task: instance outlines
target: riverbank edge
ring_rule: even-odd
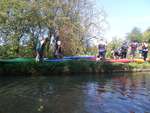
[[[150,72],[150,63],[140,63],[142,64],[136,63],[116,63],[93,61],[79,60],[77,60],[75,61],[54,62],[46,62],[42,63],[30,62],[0,62],[0,75],[49,75],[47,76],[56,75],[70,75],[87,74],[95,74],[110,73],[129,72]]]

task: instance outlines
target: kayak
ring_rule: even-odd
[[[144,60],[142,59],[134,59],[134,62],[139,63],[144,63]]]
[[[121,63],[129,63],[133,61],[134,60],[126,59],[111,59],[113,60],[108,60],[113,63],[118,63],[116,62]]]
[[[75,60],[82,59],[91,59],[96,57],[94,56],[67,56],[63,58],[66,59],[71,59]]]
[[[52,59],[44,58],[44,62],[61,62],[71,60],[82,60],[83,59],[91,61],[101,61],[95,56],[67,56],[61,59]],[[116,62],[121,63],[128,63],[133,62],[140,63],[144,63],[144,60],[142,59],[132,59],[134,60],[128,59],[106,59],[106,61],[113,63],[118,63]],[[18,62],[30,62],[34,61],[34,58],[16,58],[12,59],[0,59],[1,64],[2,63],[7,62],[7,63]],[[147,59],[147,62],[150,62],[150,59]]]
[[[46,62],[61,62],[71,60],[73,59],[47,59],[43,61]]]
[[[34,60],[34,58],[15,58],[13,59],[0,59],[0,62],[6,63],[10,63],[21,62],[33,62]]]

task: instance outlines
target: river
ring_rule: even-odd
[[[150,113],[150,73],[133,73],[135,74],[127,73],[125,74],[118,73],[114,74],[94,75],[61,76],[4,76],[0,76],[0,113]]]

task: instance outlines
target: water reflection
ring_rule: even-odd
[[[133,112],[138,113],[145,113],[145,112],[149,113],[150,111],[149,104],[150,106],[150,74],[141,73],[139,74],[122,74],[107,76],[109,75],[104,75],[104,78],[97,75],[93,76],[76,76],[70,77],[71,76],[62,77],[48,77],[44,76],[38,77],[0,77],[0,113],[59,113],[129,113]]]
[[[87,88],[88,92],[86,92],[87,96],[86,102],[87,106],[89,106],[93,104],[91,103],[95,103],[94,106],[91,106],[92,110],[90,108],[89,110],[93,111],[93,109],[99,108],[99,111],[113,113],[111,112],[118,113],[122,112],[124,113],[137,112],[139,113],[150,112],[150,108],[148,107],[150,104],[150,100],[149,91],[146,86],[147,82],[149,85],[150,79],[150,75],[144,74],[142,75],[130,75],[113,77],[113,78],[108,80],[105,84],[102,85],[98,83],[92,83],[87,85]],[[97,113],[96,111],[95,113]]]

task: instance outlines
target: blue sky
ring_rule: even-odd
[[[107,20],[109,24],[109,27],[106,33],[105,37],[109,40],[113,37],[116,36],[121,37],[125,36],[125,34],[129,32],[135,27],[136,27],[140,28],[142,32],[148,28],[149,26],[150,28],[150,0],[96,0],[97,2],[97,7],[103,8],[105,11],[107,15]]]

